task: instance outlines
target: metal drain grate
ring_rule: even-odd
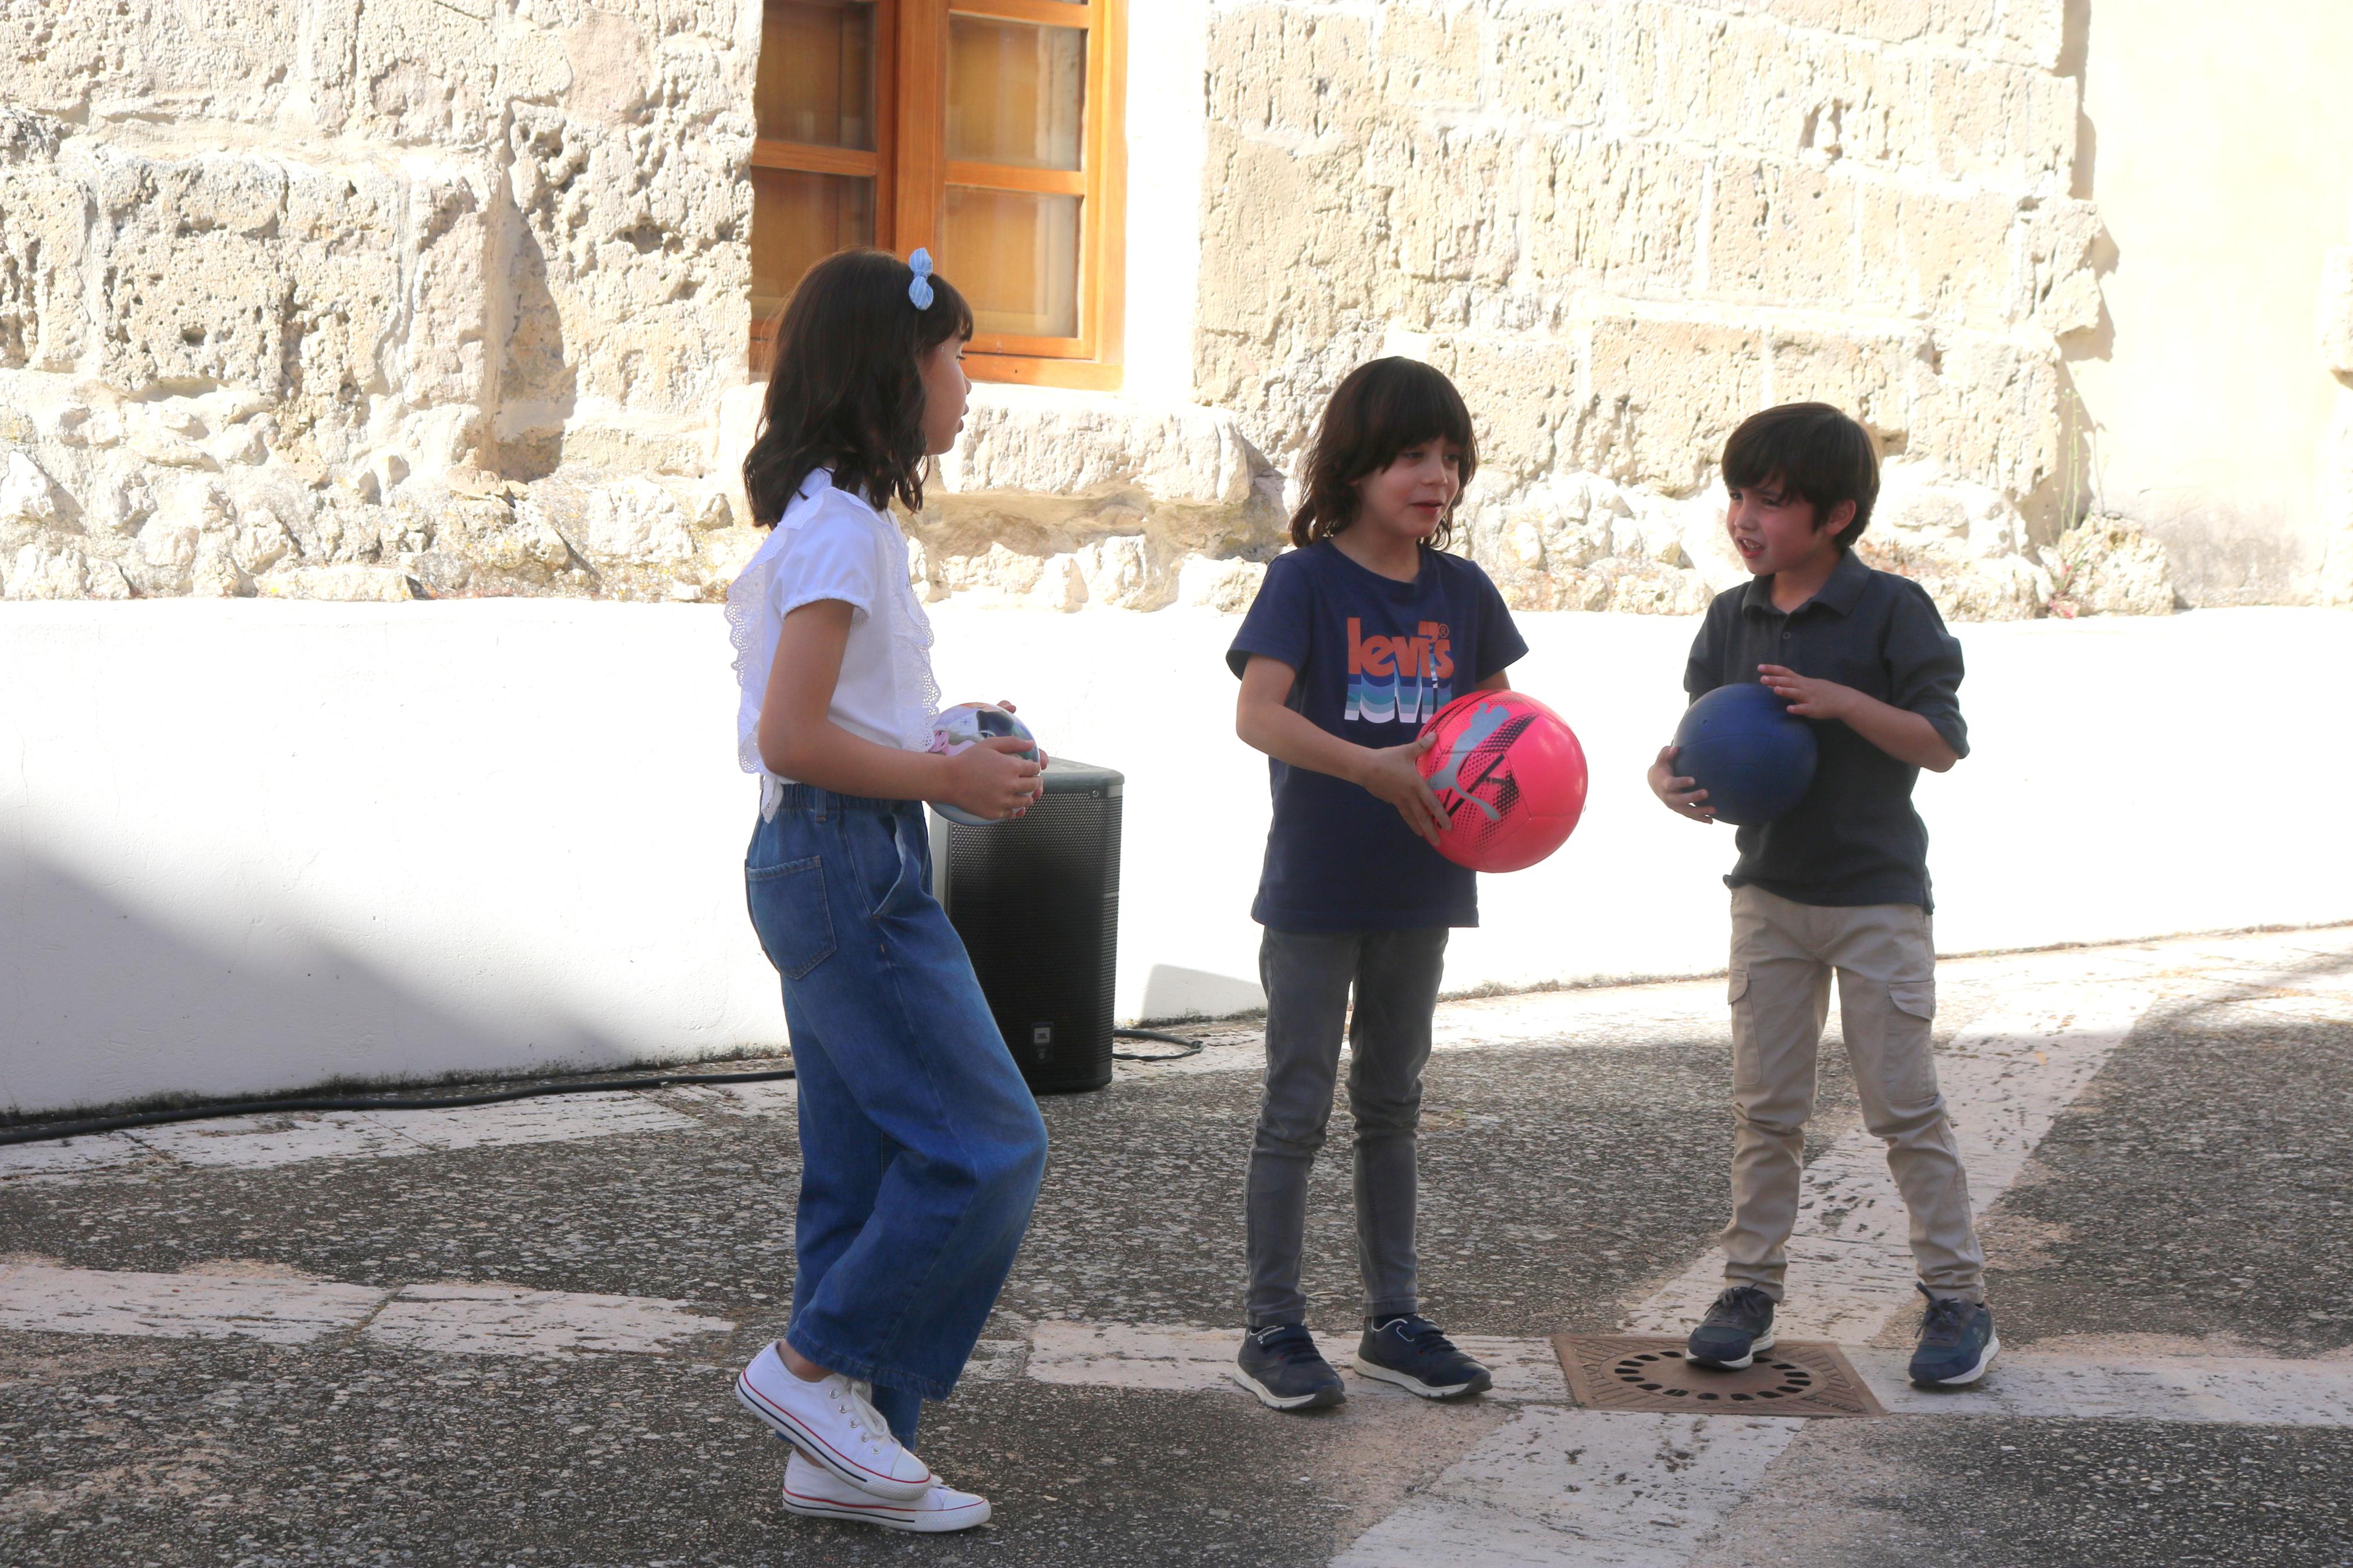
[[[1680,1340],[1650,1336],[1560,1334],[1553,1342],[1575,1398],[1588,1408],[1648,1412],[1672,1411],[1816,1417],[1882,1415],[1884,1411],[1836,1345],[1825,1342],[1784,1342],[1759,1355],[1750,1367],[1735,1372],[1709,1369],[1687,1361]]]

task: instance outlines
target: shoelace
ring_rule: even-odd
[[[877,1434],[887,1432],[887,1425],[852,1381],[841,1379],[833,1403],[836,1413],[844,1417],[871,1448],[880,1451],[891,1440]]]
[[[1941,1346],[1960,1344],[1977,1310],[1975,1304],[1958,1298],[1936,1298],[1931,1300],[1925,1315],[1920,1337],[1921,1342]]]
[[[1754,1313],[1756,1307],[1749,1299],[1752,1292],[1761,1295],[1754,1287],[1744,1286],[1728,1288],[1720,1293],[1713,1306],[1710,1316],[1717,1312],[1739,1314],[1745,1317]],[[1765,1304],[1770,1305],[1768,1297]]]

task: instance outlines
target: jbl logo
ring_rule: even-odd
[[[1031,1043],[1037,1053],[1037,1060],[1045,1060],[1052,1043],[1052,1026],[1049,1024],[1033,1025],[1031,1031]]]

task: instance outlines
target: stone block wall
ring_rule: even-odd
[[[909,522],[918,576],[930,598],[975,590],[1039,608],[1070,611],[1092,604],[1147,612],[1182,601],[1236,610],[1246,608],[1264,563],[1285,542],[1282,476],[1247,438],[1241,422],[1229,412],[1183,405],[1154,406],[1096,395],[976,385],[959,447],[944,458],[923,512]]]
[[[2099,325],[2105,237],[2073,188],[2078,88],[2063,0],[1209,0],[1194,403],[986,387],[913,532],[928,593],[982,592],[1047,608],[1246,603],[1256,563],[1282,547],[1284,489],[1324,395],[1352,363],[1386,350],[1423,354],[1461,382],[1486,434],[1465,542],[1522,605],[1687,611],[1741,573],[1720,541],[1711,458],[1733,421],[1769,402],[1821,395],[1861,411],[1893,454],[1873,557],[1921,576],[1956,615],[2029,616],[2064,597],[2059,542],[2087,490],[2064,360]],[[744,376],[756,0],[0,0],[0,597],[260,595],[340,598],[552,594],[710,600],[754,544],[733,476],[760,393]]]
[[[1466,509],[1470,547],[1522,606],[1690,610],[1741,572],[1719,542],[1715,454],[1738,419],[1772,403],[1820,397],[1857,412],[1890,453],[1887,496],[1866,543],[1877,560],[1924,578],[1949,612],[1970,617],[2041,615],[2060,587],[2047,552],[2084,511],[2090,488],[2064,362],[2102,323],[2099,276],[2110,250],[2093,206],[2073,197],[2080,87],[2063,0],[1401,0],[1356,6],[1257,0],[1213,11],[1197,375],[1204,400],[1236,410],[1279,465],[1295,465],[1324,395],[1350,365],[1387,351],[1423,356],[1457,379],[1482,428],[1482,472]]]
[[[751,79],[759,6],[735,0],[0,0],[0,592],[11,597],[257,593],[353,598],[455,592],[706,596],[742,542],[729,481],[713,471],[716,408],[744,375]]]

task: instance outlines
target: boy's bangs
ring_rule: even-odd
[[[1877,447],[1867,428],[1834,406],[1818,402],[1780,405],[1748,417],[1728,437],[1721,456],[1721,473],[1727,489],[1769,489],[1823,510],[1851,500],[1856,505],[1855,519],[1839,535],[1841,546],[1851,545],[1867,526],[1880,486]]]
[[[1401,452],[1439,441],[1451,442],[1469,458],[1474,448],[1469,413],[1459,394],[1443,375],[1434,373],[1397,376],[1375,390],[1365,410],[1366,444],[1360,448],[1355,472],[1346,476],[1351,481],[1385,469]]]
[[[1436,442],[1451,442],[1459,451],[1458,482],[1467,489],[1478,468],[1477,447],[1468,407],[1446,374],[1425,363],[1392,356],[1368,362],[1349,374],[1334,392],[1317,428],[1303,478],[1305,493],[1293,515],[1290,530],[1294,545],[1303,548],[1348,526],[1356,519],[1359,500],[1356,486],[1366,478],[1388,468],[1403,452]],[[1447,547],[1454,513],[1450,508],[1430,540],[1440,549]]]
[[[1772,487],[1777,479],[1786,486],[1788,479],[1784,466],[1778,458],[1780,455],[1770,450],[1774,443],[1757,441],[1728,447],[1724,455],[1723,479],[1727,488],[1746,489]]]

